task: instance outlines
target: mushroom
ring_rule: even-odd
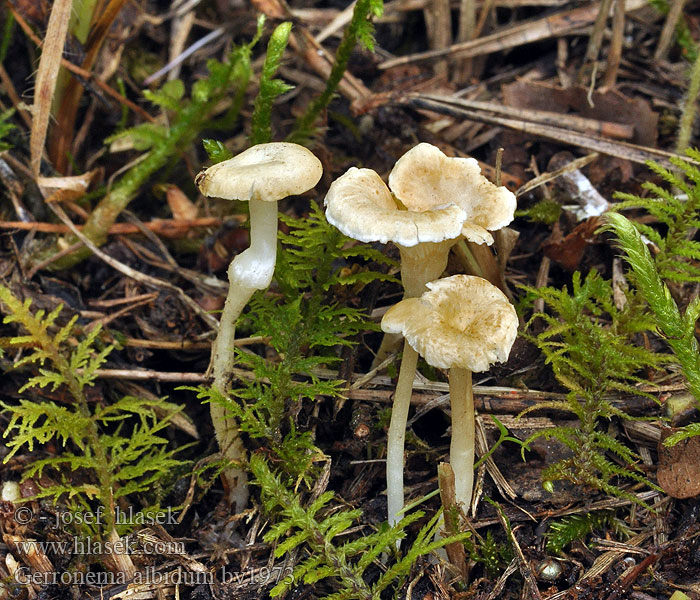
[[[277,142],[256,145],[230,159],[218,163],[200,172],[194,180],[203,195],[226,199],[248,201],[250,216],[250,247],[235,257],[228,269],[229,289],[220,321],[219,331],[213,347],[210,368],[213,375],[213,386],[225,397],[231,385],[233,375],[235,327],[237,319],[255,291],[267,289],[274,272],[277,248],[277,201],[289,196],[300,194],[314,187],[322,175],[322,164],[308,149],[293,143]],[[211,403],[211,414],[220,449],[225,458],[239,461],[245,454],[235,423],[226,415],[224,407],[217,403]],[[238,509],[242,509],[247,501],[247,492],[244,472],[230,468],[224,475],[230,494]]]
[[[506,296],[498,288],[482,278],[465,275],[456,275],[428,283],[428,290],[419,298],[407,298],[390,308],[385,314],[381,323],[382,331],[403,334],[408,344],[432,366],[449,370],[449,386],[452,415],[452,431],[450,451],[450,463],[455,475],[456,499],[468,509],[472,497],[474,454],[474,411],[472,387],[472,372],[484,372],[495,362],[505,362],[517,335],[518,321],[516,312]]]
[[[449,158],[436,147],[422,142],[410,150],[397,161],[389,177],[389,188],[376,173],[369,169],[351,168],[332,184],[325,199],[327,220],[348,236],[363,242],[393,242],[398,246],[401,257],[401,276],[406,298],[420,296],[426,289],[425,284],[440,277],[446,266],[450,248],[462,237],[479,244],[493,244],[493,239],[489,231],[503,228],[513,220],[516,203],[515,196],[504,187],[495,186],[480,174],[480,167],[474,158]],[[387,459],[387,488],[389,521],[395,523],[403,506],[403,461],[405,430],[418,355],[408,343],[404,343],[403,355],[388,434]]]

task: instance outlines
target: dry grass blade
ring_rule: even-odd
[[[453,98],[432,94],[422,94],[421,97],[443,102],[446,101],[465,108],[505,115],[525,121],[547,125],[557,126],[562,123],[562,119],[566,119],[567,128],[580,132],[618,139],[628,140],[633,138],[635,133],[633,125],[601,120],[569,114],[564,114],[551,111],[512,107],[495,102],[476,101],[459,98]]]
[[[154,122],[155,118],[153,117],[137,104],[125,97],[105,83],[99,80],[94,80],[95,85],[112,98],[124,105],[144,119],[150,122]],[[44,44],[34,33],[30,26],[18,12],[13,10],[12,13],[17,23],[22,29],[25,34],[38,48],[43,48]],[[87,80],[91,80],[92,73],[78,66],[63,58],[59,54],[60,64],[66,69],[72,73]]]
[[[70,19],[72,4],[71,0],[58,0],[53,4],[44,43],[37,74],[33,108],[33,115],[30,142],[30,161],[32,173],[35,177],[39,175],[41,159],[48,128],[51,107]]]
[[[546,172],[529,181],[514,192],[517,198],[531,191],[544,184],[549,182],[566,173],[580,169],[589,164],[600,156],[596,151],[587,155],[574,160],[560,168],[553,171]]]

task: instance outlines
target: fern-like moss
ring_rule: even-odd
[[[530,334],[529,338],[541,349],[557,380],[569,390],[565,401],[549,402],[546,406],[572,412],[580,422],[580,427],[558,427],[542,430],[526,440],[526,444],[540,437],[557,439],[571,450],[572,456],[548,467],[543,474],[545,483],[565,479],[604,491],[609,494],[637,501],[635,497],[613,483],[614,478],[625,478],[651,485],[636,467],[639,458],[626,446],[601,429],[602,419],[629,418],[624,412],[612,406],[606,396],[617,391],[638,396],[637,384],[647,382],[641,374],[644,369],[655,368],[668,361],[667,356],[654,353],[633,343],[632,336],[636,331],[649,327],[649,322],[628,313],[628,309],[619,310],[614,304],[611,284],[593,270],[583,281],[579,272],[574,274],[571,291],[548,287],[536,289],[526,288],[531,298],[542,298],[549,312],[535,314],[530,323],[539,318],[547,325],[539,334]],[[608,453],[615,455],[626,467],[621,467],[607,457]]]
[[[684,283],[700,282],[700,267],[697,262],[700,258],[700,241],[694,239],[694,233],[700,226],[700,169],[688,161],[672,158],[671,162],[676,166],[677,171],[673,171],[650,161],[646,165],[666,182],[667,188],[648,181],[641,186],[651,195],[645,198],[636,195],[619,193],[615,197],[623,201],[615,205],[616,212],[631,208],[640,208],[657,219],[664,229],[657,229],[648,224],[635,221],[634,226],[637,230],[656,246],[654,261],[657,272],[663,281]],[[700,164],[700,150],[690,149],[685,152],[690,159]]]
[[[380,600],[382,592],[393,584],[397,590],[403,584],[417,558],[453,542],[464,541],[469,534],[465,533],[433,541],[439,526],[439,512],[421,528],[405,554],[396,556],[391,565],[371,583],[367,572],[380,555],[395,547],[396,542],[405,538],[407,527],[425,516],[419,511],[409,514],[391,528],[386,522],[377,530],[358,537],[350,537],[350,530],[356,524],[362,513],[358,510],[331,508],[330,504],[334,497],[333,492],[326,492],[307,504],[302,503],[300,497],[289,488],[293,483],[272,471],[260,454],[254,454],[249,461],[254,478],[253,483],[260,488],[263,509],[274,518],[273,524],[264,536],[265,542],[276,543],[275,556],[280,557],[297,548],[304,553],[290,577],[278,583],[269,593],[274,598],[287,592],[293,582],[301,582],[315,586],[322,582],[335,591],[321,597],[325,600]]]
[[[253,334],[264,337],[268,346],[278,354],[280,360],[272,361],[250,352],[237,351],[236,364],[247,367],[253,374],[253,378],[240,380],[231,400],[209,388],[194,388],[201,400],[220,403],[235,416],[241,430],[258,443],[264,445],[282,468],[296,479],[311,482],[312,466],[322,454],[314,445],[308,432],[300,431],[292,417],[306,403],[315,401],[320,397],[339,397],[344,386],[344,382],[323,380],[314,374],[315,368],[336,364],[340,359],[337,352],[338,347],[350,345],[359,333],[377,328],[360,309],[342,305],[335,298],[334,290],[339,286],[364,285],[372,281],[392,279],[383,273],[361,267],[349,273],[343,267],[345,261],[393,264],[383,254],[363,245],[350,246],[350,240],[328,224],[320,207],[312,201],[308,216],[300,218],[280,217],[288,228],[288,233],[280,233],[281,244],[275,274],[279,294],[274,296],[261,293],[254,295],[244,322]]]
[[[546,536],[546,548],[550,553],[559,554],[573,542],[583,538],[595,530],[606,531],[613,530],[624,539],[630,536],[630,532],[623,522],[616,518],[614,511],[595,511],[590,513],[569,515],[550,522]]]
[[[688,383],[689,389],[700,409],[700,349],[695,332],[696,321],[700,315],[700,298],[690,302],[683,315],[662,279],[656,264],[638,231],[630,221],[620,214],[609,214],[606,220],[608,228],[616,233],[620,246],[624,249],[627,261],[635,274],[635,283],[643,295],[654,317],[657,329],[664,337],[671,349]],[[670,443],[676,443],[687,436],[676,435]],[[694,435],[695,428],[687,429],[687,435]]]
[[[68,498],[74,504],[86,507],[95,499],[103,506],[105,530],[97,532],[106,536],[115,530],[114,508],[116,499],[135,493],[149,491],[155,482],[171,477],[173,470],[186,464],[174,456],[176,451],[168,448],[167,440],[159,434],[169,425],[170,418],[181,409],[163,400],[150,400],[127,396],[111,404],[88,403],[85,390],[94,383],[97,371],[113,348],[109,346],[98,349],[99,327],[94,328],[73,347],[68,340],[78,335],[75,316],[60,328],[56,323],[61,311],[60,306],[47,315],[43,310],[32,312],[30,300],[22,302],[6,287],[0,285],[0,300],[6,311],[4,324],[19,324],[28,333],[11,337],[6,347],[28,346],[28,352],[15,362],[15,368],[34,369],[36,374],[30,376],[21,388],[20,394],[36,388],[66,389],[73,401],[65,404],[25,399],[14,405],[0,403],[1,407],[11,416],[4,433],[10,452],[5,459],[5,463],[22,449],[31,451],[53,440],[63,449],[59,456],[32,461],[23,476],[40,478],[44,470],[51,468],[62,482],[41,489],[37,497],[51,497],[55,501]],[[79,483],[74,483],[70,475],[80,472]]]

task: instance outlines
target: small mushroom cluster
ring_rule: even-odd
[[[455,476],[457,500],[468,508],[472,493],[474,453],[474,416],[471,373],[487,370],[492,363],[506,360],[517,333],[518,317],[503,292],[482,278],[460,275],[439,279],[446,267],[450,248],[462,238],[475,243],[492,245],[491,233],[511,223],[516,205],[514,195],[505,188],[494,185],[481,175],[477,161],[470,158],[449,158],[433,145],[420,143],[398,160],[389,177],[389,187],[373,170],[351,168],[331,185],[325,200],[327,220],[345,234],[362,242],[392,242],[399,248],[404,299],[388,311],[381,322],[384,332],[404,335],[405,343],[388,436],[387,459],[387,488],[389,521],[395,524],[404,505],[403,478],[405,429],[419,353],[432,366],[449,370],[452,425],[450,460]],[[225,398],[233,375],[235,324],[254,291],[266,289],[273,277],[277,244],[277,200],[314,188],[322,173],[321,163],[309,150],[292,143],[273,143],[256,145],[238,155],[200,172],[195,181],[203,195],[250,202],[251,247],[236,257],[229,267],[229,291],[221,318],[219,332],[212,350],[211,368],[215,387]],[[245,456],[236,425],[220,405],[212,402],[211,413],[220,449],[225,457],[235,461]],[[241,511],[248,499],[244,471],[231,468],[224,473],[230,500]]]
[[[405,432],[414,378],[419,354],[432,366],[449,369],[450,395],[452,410],[452,435],[450,462],[454,472],[457,501],[468,507],[472,496],[474,453],[474,415],[471,373],[487,370],[492,363],[506,360],[517,334],[518,320],[514,309],[504,294],[485,279],[463,275],[439,279],[445,269],[450,248],[462,238],[480,244],[492,245],[491,232],[504,227],[512,221],[516,205],[515,196],[504,187],[496,186],[482,176],[477,161],[470,158],[450,158],[432,145],[421,142],[397,161],[389,177],[389,186],[372,170],[351,168],[331,185],[325,200],[327,220],[345,234],[360,241],[392,242],[397,245],[401,258],[401,276],[406,297],[386,313],[381,328],[387,333],[403,334],[405,341],[388,434],[387,455],[387,489],[389,522],[397,522],[404,505],[403,478]]]

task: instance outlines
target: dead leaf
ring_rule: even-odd
[[[669,428],[662,431],[661,437],[658,446],[659,463],[657,473],[658,483],[669,496],[681,499],[693,497],[700,494],[700,437],[692,437],[682,441],[671,447],[664,445],[664,440],[678,429]]]
[[[166,185],[166,199],[175,220],[194,220],[197,216],[197,209],[194,203],[175,185]]]
[[[565,113],[571,112],[583,117],[625,124],[634,126],[634,143],[646,146],[655,146],[658,122],[658,114],[651,110],[649,103],[640,98],[630,99],[615,89],[604,92],[594,91],[591,96],[592,106],[588,101],[588,90],[582,87],[563,88],[542,82],[520,80],[502,87],[504,104],[516,107]]]
[[[581,222],[574,230],[565,237],[561,238],[561,233],[558,227],[555,227],[548,241],[543,244],[542,248],[545,256],[558,263],[565,268],[572,271],[578,267],[587,246],[591,243],[595,236],[595,232],[600,224],[599,219],[594,217]]]

